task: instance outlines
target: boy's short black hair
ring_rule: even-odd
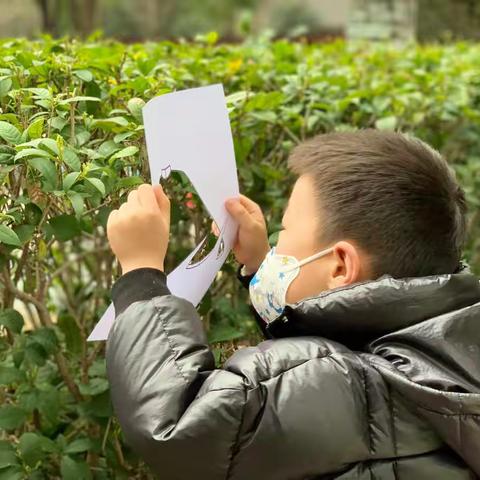
[[[396,278],[452,273],[458,268],[466,235],[466,215],[467,207],[464,193],[457,181],[453,170],[438,152],[417,138],[399,133],[369,129],[352,132],[341,132],[318,135],[296,146],[289,157],[289,167],[298,175],[307,174],[313,178],[320,210],[319,241],[324,246],[343,239],[353,240],[371,256],[371,271],[375,278],[387,273]]]

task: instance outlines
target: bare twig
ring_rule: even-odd
[[[77,145],[76,144],[75,129],[75,112],[76,102],[71,102],[70,107],[70,144],[73,146]]]
[[[63,265],[54,270],[50,276],[50,278],[47,283],[47,288],[49,287],[53,280],[55,278],[62,274],[63,272],[72,267],[72,264],[78,262],[87,256],[93,254],[107,251],[111,250],[109,246],[105,246],[99,248],[95,250],[91,250],[80,253],[75,258],[65,262]]]
[[[114,448],[119,464],[124,468],[128,470],[129,468],[125,461],[121,445],[117,435],[115,435],[114,438]]]
[[[112,421],[112,417],[110,416],[105,430],[102,442],[102,448],[101,446],[102,452],[102,454],[106,454],[105,453],[106,444]]]
[[[300,138],[293,133],[286,125],[282,125],[282,128],[289,137],[297,144],[301,143],[301,142]]]
[[[17,266],[14,277],[14,284],[17,284],[20,277],[20,273],[21,273],[28,257],[28,253],[30,242],[28,242],[23,246],[22,250],[22,254],[20,259],[17,264]]]
[[[86,216],[90,213],[99,209],[104,206],[110,205],[112,202],[110,198],[105,201],[97,206],[91,208],[82,212],[82,217]]]
[[[41,300],[30,294],[19,290],[13,283],[5,266],[3,272],[3,281],[6,288],[15,296],[25,302],[29,302],[35,306],[39,315],[40,320],[43,326],[52,328],[54,326],[49,312],[45,304]],[[81,401],[83,399],[74,380],[69,371],[66,360],[61,351],[57,351],[54,356],[61,375],[68,389],[72,395],[77,401]]]

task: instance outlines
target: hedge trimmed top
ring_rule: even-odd
[[[30,172],[30,192],[42,181],[41,193],[35,197],[40,208],[45,194],[63,198],[74,216],[79,220],[87,208],[98,206],[109,195],[147,180],[141,109],[145,101],[154,96],[174,90],[221,82],[228,96],[241,184],[243,188],[267,206],[284,200],[285,186],[271,187],[287,175],[284,160],[293,144],[318,132],[357,127],[396,128],[413,132],[443,151],[459,172],[471,205],[479,209],[480,112],[479,71],[480,45],[465,43],[397,48],[391,45],[334,43],[314,45],[259,39],[236,45],[215,45],[217,36],[211,32],[194,43],[165,42],[127,45],[113,41],[81,42],[74,40],[6,40],[0,42],[0,185],[5,185],[7,174],[23,164]],[[30,238],[32,231],[19,209],[2,215],[0,242],[19,246]],[[45,234],[53,234],[56,227],[49,222]],[[71,238],[56,231],[60,240]],[[28,203],[27,197],[18,201]]]

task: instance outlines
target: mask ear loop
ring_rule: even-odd
[[[310,256],[300,261],[299,260],[298,266],[301,266],[314,260],[321,257],[326,255],[334,250],[334,246],[324,250]]]
[[[300,261],[295,265],[293,265],[284,269],[283,271],[288,272],[298,267],[300,267],[307,263],[308,263],[316,259],[326,255],[330,253],[334,250],[334,247],[330,247],[330,248],[323,250],[304,259]]]

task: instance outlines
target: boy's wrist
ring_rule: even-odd
[[[249,276],[254,274],[259,269],[251,266],[244,265],[241,267],[240,274],[243,276]]]
[[[249,288],[249,284],[253,275],[253,274],[248,275],[244,274],[245,270],[244,269],[244,265],[239,265],[237,269],[237,278],[244,287],[248,289]]]
[[[248,275],[252,275],[257,272],[269,251],[270,251],[270,247],[261,253],[257,259],[248,264],[243,264],[242,271],[243,272],[247,272],[244,274]]]

